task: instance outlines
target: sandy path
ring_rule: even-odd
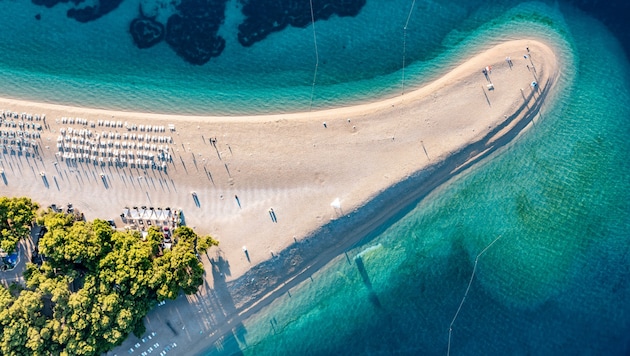
[[[72,203],[88,218],[117,218],[125,205],[182,208],[188,225],[220,239],[220,253],[211,251],[213,267],[207,259],[207,283],[197,296],[183,298],[151,313],[148,318],[148,330],[156,330],[164,345],[167,337],[183,345],[197,344],[200,348],[224,334],[246,317],[301,280],[299,272],[306,268],[310,274],[393,214],[424,195],[458,171],[458,167],[474,161],[470,156],[490,153],[518,134],[533,117],[537,101],[550,89],[549,82],[558,72],[557,60],[551,47],[533,40],[519,40],[501,44],[476,56],[427,86],[399,97],[367,104],[318,112],[231,118],[173,116],[103,111],[0,99],[0,108],[19,113],[46,114],[46,126],[37,140],[41,159],[7,154],[0,155],[0,164],[5,176],[0,181],[0,194],[12,196],[30,196],[44,205]],[[55,155],[60,129],[90,129],[94,134],[114,136],[111,141],[143,143],[137,140],[123,140],[123,134],[139,134],[172,138],[172,143],[152,142],[167,147],[173,158],[166,171],[69,162]],[[285,268],[266,261],[276,254],[288,259],[287,246],[316,236],[323,241],[317,257],[302,256],[294,268]],[[107,120],[136,125],[166,126],[165,132],[130,131],[126,128],[63,123],[62,117],[84,118],[88,121]],[[241,277],[248,271],[272,276],[266,284],[243,283]],[[481,69],[492,65],[490,77],[495,89],[490,91]],[[538,80],[540,92],[532,93],[530,82]],[[335,197],[340,199],[341,210],[330,206]],[[274,208],[278,222],[272,222],[268,210]],[[185,327],[175,336],[166,321],[174,328]],[[339,217],[349,213],[352,217],[339,224]],[[292,282],[273,293],[288,277]],[[122,346],[126,349],[136,341],[130,339]],[[510,67],[504,59],[511,56],[514,66]],[[525,59],[526,47],[531,50],[531,58]],[[193,190],[199,198],[198,206],[192,197]],[[175,132],[168,129],[168,124],[175,124]],[[248,256],[243,253],[242,246],[247,246]],[[353,231],[350,236],[339,231]]]

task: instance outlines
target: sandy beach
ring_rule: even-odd
[[[110,354],[126,354],[131,347],[137,355],[158,341],[158,350],[173,342],[179,345],[168,354],[196,354],[219,340],[246,319],[373,231],[378,226],[455,175],[509,143],[537,119],[537,114],[561,70],[552,48],[537,40],[515,40],[495,46],[473,57],[428,85],[394,98],[361,105],[315,112],[243,117],[196,117],[108,111],[0,99],[0,109],[20,116],[3,120],[43,125],[27,130],[38,133],[36,156],[0,153],[0,168],[5,172],[0,182],[0,194],[10,196],[28,196],[43,205],[71,203],[88,218],[114,219],[119,229],[129,224],[120,218],[124,207],[141,206],[182,209],[187,224],[202,234],[212,234],[221,244],[202,257],[206,270],[206,283],[195,296],[183,296],[155,309],[147,316],[147,331],[156,333],[151,340],[139,341],[133,336]],[[161,166],[160,155],[171,155],[162,169],[153,168],[151,163],[139,162],[144,167],[119,166],[112,162],[132,150],[135,166],[139,155],[151,156]],[[103,143],[103,153],[97,158],[90,152],[79,161],[76,156],[87,141]],[[20,117],[22,113],[47,117],[40,121]],[[1,130],[19,130],[2,124]]]

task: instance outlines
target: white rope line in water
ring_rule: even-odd
[[[416,0],[413,0],[411,6],[405,25],[403,29],[403,51],[402,72],[402,85],[401,83],[402,89],[402,93],[400,94],[404,94],[405,77],[406,53],[406,44],[407,30],[408,26],[413,10],[414,9]]]
[[[467,287],[464,295],[454,316],[449,326],[449,333],[448,340],[447,355],[450,355],[452,328],[460,312],[469,292],[472,283],[476,272],[476,268],[480,257],[497,241],[502,237],[500,235],[494,240],[479,253],[476,257],[474,264],[472,273]]]
[[[314,15],[313,6],[312,0],[310,0],[310,7],[312,23],[313,31],[314,44],[315,50],[316,60],[313,78],[312,84],[312,88],[310,100],[309,110],[313,109],[312,108],[314,94],[314,90],[315,88],[318,69],[319,61],[317,42],[315,27]]]

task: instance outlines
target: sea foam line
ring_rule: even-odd
[[[309,107],[309,112],[312,108],[314,94],[314,91],[316,83],[316,79],[318,70],[319,60],[317,42],[314,16],[313,5],[312,0],[310,0],[310,7],[312,23],[314,43],[316,59],[315,67],[312,84],[312,88]]]
[[[403,50],[402,71],[402,84],[401,82],[402,89],[402,93],[400,94],[404,94],[405,75],[406,55],[406,44],[407,30],[408,26],[413,10],[414,9],[416,0],[413,0],[411,6],[410,10],[407,17],[405,25],[403,29]]]
[[[452,333],[452,329],[453,325],[457,318],[459,313],[460,312],[469,292],[472,283],[476,272],[476,268],[480,257],[497,241],[502,237],[500,235],[495,239],[480,252],[476,257],[474,264],[472,273],[467,287],[464,295],[454,316],[449,326],[449,335],[448,340],[447,355],[450,355],[451,339]]]

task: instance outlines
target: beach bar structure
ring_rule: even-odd
[[[145,230],[145,226],[150,226],[152,225],[168,227],[172,229],[178,228],[180,211],[178,210],[173,210],[169,207],[163,208],[145,207],[147,206],[137,207],[135,206],[131,208],[125,207],[120,215],[121,219],[133,229],[140,227],[141,230]]]

